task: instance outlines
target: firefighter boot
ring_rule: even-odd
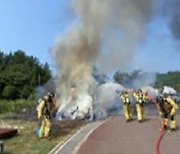
[[[170,129],[172,130],[176,130],[176,121],[174,120],[170,122]]]

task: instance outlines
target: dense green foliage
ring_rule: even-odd
[[[115,82],[123,84],[121,83],[128,83],[137,78],[141,72],[140,70],[136,70],[132,72],[127,73],[129,72],[124,72],[118,71],[115,73],[113,77]]]
[[[15,100],[0,100],[0,114],[11,113],[19,114],[20,113],[26,112],[30,112],[30,110],[36,111],[35,110],[36,102],[32,100],[22,99],[19,99]]]
[[[13,100],[21,98],[25,98],[25,99],[33,96],[37,87],[44,84],[45,83],[51,78],[51,72],[47,63],[44,65],[40,64],[39,60],[36,58],[32,56],[28,56],[22,51],[18,50],[17,52],[11,53],[7,55],[2,52],[0,52],[0,98],[2,99],[6,99]]]
[[[180,71],[174,71],[174,72],[160,73],[156,73],[156,80],[154,84],[155,87],[158,88],[162,89],[164,85],[165,86],[169,86],[175,88],[179,93],[180,91]],[[117,71],[114,75],[113,77],[115,82],[122,84],[127,83],[133,80],[138,77],[140,76],[138,75],[143,73],[140,71],[134,71],[129,73],[127,72],[123,72]]]
[[[175,88],[179,93],[180,91],[180,71],[176,71],[174,72],[169,72],[165,74],[161,74],[159,73],[158,72],[157,77],[156,84],[155,82],[156,87],[160,88],[164,85],[169,86]]]

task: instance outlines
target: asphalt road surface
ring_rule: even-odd
[[[161,133],[158,129],[161,127],[161,121],[160,117],[156,116],[149,116],[147,120],[143,123],[139,123],[135,120],[131,122],[126,123],[124,117],[113,117],[106,121],[90,133],[89,136],[78,144],[71,151],[72,154],[157,154],[156,148],[159,137]],[[161,154],[180,154],[180,128],[177,131],[169,133],[167,131],[161,143]],[[180,124],[180,114],[177,117],[178,124]]]

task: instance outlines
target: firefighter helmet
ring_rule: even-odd
[[[142,90],[140,89],[138,89],[138,92],[142,92]]]
[[[55,96],[56,95],[52,92],[48,92],[47,94],[49,97],[50,98],[54,98]]]
[[[46,94],[43,98],[44,100],[48,100],[49,98],[48,94],[47,96]]]

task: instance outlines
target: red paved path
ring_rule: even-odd
[[[147,121],[143,123],[139,123],[135,120],[130,123],[126,123],[124,119],[124,117],[116,117],[112,118],[106,122],[93,132],[88,138],[81,146],[78,152],[76,153],[81,154],[156,154],[156,147],[157,143],[160,133],[158,130],[160,128],[161,120],[159,117],[155,116],[151,116]],[[166,133],[164,138],[163,139],[161,147],[161,153],[164,154],[180,154],[180,129],[175,132],[170,133]],[[180,116],[179,117],[178,115],[177,120],[180,125]]]

